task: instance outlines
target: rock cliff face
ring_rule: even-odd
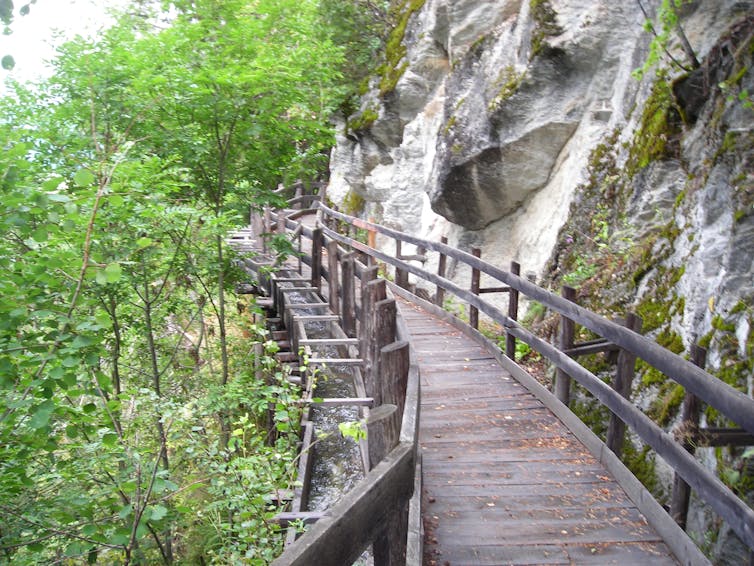
[[[484,258],[504,268],[515,259],[524,271],[555,288],[564,283],[580,287],[580,301],[609,315],[635,310],[644,318],[644,332],[678,353],[698,342],[709,348],[708,367],[714,374],[751,395],[754,384],[754,112],[751,107],[754,79],[751,69],[754,47],[754,1],[708,0],[685,3],[679,20],[702,66],[689,74],[671,69],[658,80],[652,69],[639,81],[631,73],[646,60],[651,36],[643,30],[644,17],[636,3],[595,0],[415,0],[404,2],[413,11],[401,39],[407,54],[390,68],[392,80],[375,77],[359,112],[344,124],[332,157],[329,199],[344,208],[363,202],[356,212],[409,233],[436,240],[443,235],[460,248],[481,247]],[[683,390],[644,370],[632,398],[668,429],[675,425]],[[739,450],[703,451],[705,462],[719,471],[741,465]],[[740,550],[722,537],[708,549],[721,563],[736,563]],[[699,534],[711,530],[701,507],[690,520]],[[667,478],[659,463],[651,472],[660,492]],[[711,425],[721,425],[712,410],[705,417]],[[682,60],[683,54],[672,41],[668,49]],[[643,1],[653,14],[660,2]]]

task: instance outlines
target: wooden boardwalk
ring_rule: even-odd
[[[671,552],[609,473],[574,436],[533,394],[516,381],[482,346],[447,323],[416,306],[401,300],[399,305],[410,332],[421,370],[421,414],[420,439],[423,461],[424,566],[440,566],[526,564],[600,564],[640,565],[677,564]]]

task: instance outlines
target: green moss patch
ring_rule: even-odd
[[[388,38],[385,49],[386,62],[378,69],[381,76],[379,87],[380,96],[384,96],[393,91],[408,66],[408,62],[404,61],[407,50],[403,42],[408,24],[412,15],[423,7],[425,0],[402,0],[392,5],[391,12],[396,19],[396,24]]]
[[[372,108],[368,108],[352,118],[349,118],[346,123],[346,133],[353,132],[358,132],[368,130],[371,126],[379,117],[378,111]]]
[[[507,66],[502,71],[495,84],[499,85],[497,93],[488,104],[488,110],[493,111],[497,110],[502,104],[505,101],[512,97],[518,90],[524,78],[525,73],[517,73],[513,66]]]
[[[641,119],[634,142],[629,151],[629,159],[627,165],[627,172],[632,176],[653,161],[677,157],[680,150],[679,139],[682,124],[681,115],[675,100],[671,85],[663,78],[659,78],[653,87],[650,95],[645,104]]]
[[[557,14],[551,5],[549,0],[530,0],[530,7],[532,18],[535,24],[531,37],[532,58],[538,55],[546,54],[550,52],[551,48],[547,40],[548,37],[555,36],[562,34],[563,30],[557,23]]]

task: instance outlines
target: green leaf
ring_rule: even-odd
[[[14,6],[12,0],[0,0],[0,19],[3,23],[8,24],[12,21],[13,17],[13,12]]]
[[[59,176],[55,176],[43,182],[41,186],[46,191],[50,191],[50,194],[47,194],[47,196],[50,200],[60,202],[65,202],[69,200],[68,196],[63,194],[59,194],[55,192],[60,186],[64,182],[64,178]]]
[[[11,55],[6,55],[2,57],[1,64],[4,70],[12,70],[15,66],[15,60],[13,56]]]
[[[54,401],[48,400],[40,404],[36,409],[29,422],[30,427],[37,430],[47,426],[55,407]]]
[[[118,441],[118,436],[114,433],[105,433],[102,438],[102,443],[106,446],[111,448],[116,446]]]
[[[83,348],[92,344],[94,340],[89,336],[83,335],[79,335],[74,338],[72,343],[72,347],[76,349]]]
[[[158,521],[165,517],[168,511],[166,507],[159,505],[157,505],[151,508],[151,515],[150,520],[154,521]]]
[[[151,245],[153,241],[151,238],[146,237],[142,237],[137,239],[136,243],[139,248],[143,248],[147,247]]]
[[[94,174],[90,170],[85,168],[80,168],[75,174],[73,178],[74,184],[79,187],[85,187],[90,185],[94,182],[95,178]]]
[[[102,270],[97,271],[95,279],[98,284],[116,283],[122,277],[122,269],[119,263],[114,262],[109,264]]]
[[[109,283],[115,283],[121,278],[122,274],[122,269],[119,263],[111,263],[106,266],[105,271],[106,276]]]

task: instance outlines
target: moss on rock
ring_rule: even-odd
[[[425,0],[400,0],[391,6],[391,12],[396,19],[396,23],[387,40],[385,50],[386,61],[378,70],[381,76],[379,84],[379,91],[381,96],[385,96],[394,90],[398,82],[408,67],[408,62],[404,60],[407,51],[404,41],[407,26],[412,15],[423,7]]]

